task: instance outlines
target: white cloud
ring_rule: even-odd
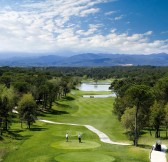
[[[153,32],[151,31],[149,31],[145,33],[143,34],[147,36],[149,35],[152,35]]]
[[[90,14],[93,14],[98,12],[100,10],[97,8],[90,8],[92,9],[85,10],[80,13],[81,16],[84,17]]]
[[[115,14],[117,11],[110,11],[108,12],[105,13],[106,16]]]
[[[117,21],[120,20],[124,17],[124,16],[125,15],[121,15],[116,17],[113,19]]]
[[[54,50],[57,46],[57,42],[59,38],[66,34],[65,24],[69,22],[70,18],[74,16],[78,17],[82,16],[83,17],[90,15],[88,14],[93,14],[99,11],[99,9],[92,7],[96,4],[104,2],[101,0],[92,3],[92,0],[56,0],[58,1],[52,0],[48,0],[44,1],[31,3],[25,3],[20,6],[21,10],[16,10],[8,6],[2,9],[0,13],[0,42],[2,47],[0,51],[21,51],[19,50],[38,51],[47,50],[47,44],[48,46],[48,50]],[[74,40],[74,38],[67,34],[65,41],[70,40]],[[92,33],[95,29],[92,27],[89,32]],[[73,45],[70,42],[69,45]]]
[[[96,33],[97,32],[99,32],[99,28],[103,26],[103,24],[89,24],[89,29],[86,31],[82,30],[78,30],[75,32],[81,36],[90,36]]]
[[[141,34],[137,34],[129,35],[125,33],[119,34],[116,33],[114,29],[112,32],[105,36],[100,34],[99,34],[81,39],[77,40],[80,42],[78,46],[78,48],[81,47],[79,48],[85,51],[85,52],[89,51],[94,52],[98,52],[117,53],[140,54],[144,54],[157,53],[164,52],[168,53],[168,40],[158,40],[151,42],[149,41],[147,33],[149,33],[148,34],[152,32],[149,32]]]
[[[34,3],[25,3],[19,5],[20,10],[13,9],[12,6],[8,6],[0,10],[0,46],[1,44],[0,52],[6,51],[21,52],[46,52],[55,51],[57,52],[67,50],[65,51],[80,52],[96,52],[119,53],[151,53],[164,52],[168,53],[168,40],[158,40],[150,41],[150,36],[153,34],[152,31],[147,31],[146,33],[142,33],[129,35],[126,33],[118,33],[118,30],[113,28],[109,33],[103,34],[102,29],[106,27],[99,23],[95,24],[86,24],[85,28],[82,28],[82,24],[79,18],[84,19],[90,15],[100,12],[100,8],[96,8],[96,4],[104,3],[110,0],[46,0],[44,1],[34,1]],[[115,18],[115,20],[119,20],[123,18],[124,14]],[[113,14],[113,11],[109,12],[106,12],[105,15]]]
[[[118,29],[113,29],[112,28],[111,33],[115,33],[117,30]]]

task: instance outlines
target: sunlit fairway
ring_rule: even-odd
[[[112,112],[114,98],[84,98],[81,96],[87,92],[75,91],[73,91],[71,97],[73,97],[69,100],[61,100],[63,101],[57,103],[54,107],[56,110],[62,112],[62,115],[52,116],[54,115],[50,115],[45,119],[49,119],[55,121],[64,122],[68,122],[82,124],[87,124],[91,125],[104,132],[105,133],[107,133],[110,138],[117,141],[124,141],[128,140],[124,133],[123,128],[120,124],[116,117]],[[101,94],[101,92],[92,92],[95,94]]]
[[[27,130],[21,130],[20,128],[20,124],[16,123],[12,125],[13,131],[16,130],[17,131],[10,135],[12,139],[11,141],[5,141],[1,142],[2,147],[6,142],[9,146],[9,152],[3,161],[6,162],[99,162],[149,162],[149,157],[150,147],[146,147],[153,141],[148,141],[146,146],[136,148],[133,146],[124,146],[114,145],[102,143],[96,134],[90,131],[86,128],[82,126],[78,126],[58,125],[45,123],[38,121],[33,126],[31,131]],[[100,99],[92,98],[83,98],[82,96],[85,92],[76,91],[72,91],[67,98],[55,103],[53,106],[53,112],[50,114],[44,114],[38,118],[40,118],[59,122],[81,124],[86,124],[91,125],[103,132],[107,134],[113,141],[131,143],[125,135],[125,131],[119,122],[116,117],[112,112],[114,98],[104,98]],[[77,136],[80,132],[82,136],[82,143],[79,143]],[[66,142],[65,135],[68,131],[70,141]],[[18,133],[18,129],[20,131],[19,135],[14,133]],[[98,93],[93,94],[100,94],[100,92],[96,92]]]

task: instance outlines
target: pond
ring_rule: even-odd
[[[111,84],[110,82],[100,83],[99,83],[91,82],[93,83],[89,82],[82,82],[78,88],[79,90],[84,91],[112,91],[110,90],[109,89],[109,88]]]

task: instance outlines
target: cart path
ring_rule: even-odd
[[[166,158],[166,154],[167,148],[165,145],[161,145],[161,151],[159,151],[151,150],[150,157],[150,162],[167,162]]]
[[[127,146],[131,144],[129,144],[120,142],[117,142],[111,141],[109,137],[104,133],[100,131],[94,127],[90,125],[84,125],[69,123],[65,123],[55,122],[47,120],[38,119],[39,121],[52,124],[60,124],[64,125],[79,126],[83,126],[85,127],[96,134],[97,134],[100,140],[101,141],[105,143],[113,144],[118,145],[123,145]]]

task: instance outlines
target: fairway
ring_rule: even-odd
[[[59,125],[41,122],[42,121],[37,121],[34,125],[32,129],[33,131],[26,130],[19,133],[21,140],[17,140],[15,139],[11,145],[16,145],[10,148],[11,149],[3,161],[6,162],[31,162],[95,162],[99,161],[104,162],[111,162],[115,161],[118,162],[122,161],[127,162],[148,162],[148,155],[151,149],[137,148],[130,146],[120,146],[116,145],[108,144],[101,142],[98,136],[94,133],[83,126],[78,126],[59,124]],[[81,91],[74,91],[66,98],[56,102],[53,106],[53,113],[49,114],[45,114],[39,118],[56,122],[69,123],[84,125],[91,125],[109,136],[112,141],[119,142],[130,143],[125,134],[124,135],[124,130],[119,122],[115,116],[112,112],[114,98],[84,98],[81,96],[85,93]],[[82,143],[79,143],[77,136],[79,132],[82,136]],[[15,123],[12,127],[16,129],[20,129],[19,123]],[[68,131],[69,137],[69,142],[66,142],[65,135]]]

